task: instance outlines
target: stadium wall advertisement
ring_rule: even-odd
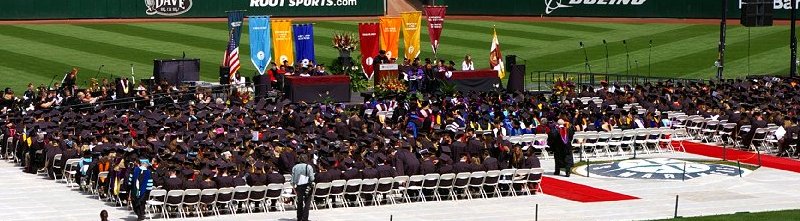
[[[294,17],[307,16],[376,16],[385,14],[385,0],[1,0],[0,5],[0,19],[6,20],[23,19],[70,19],[93,18],[153,18],[176,17],[226,17],[225,11],[238,10],[247,10],[246,15],[290,16]]]
[[[624,17],[647,18],[721,18],[722,1],[716,0],[436,0],[436,5],[448,5],[448,14],[457,15],[500,15],[568,17]],[[791,7],[790,0],[773,0],[775,18],[788,19]],[[740,17],[741,0],[729,0],[728,18],[736,18]],[[796,0],[799,6],[800,0]]]

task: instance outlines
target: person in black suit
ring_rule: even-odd
[[[164,189],[168,191],[173,190],[180,190],[184,188],[185,186],[184,181],[183,179],[178,177],[177,174],[177,169],[173,167],[170,167],[168,172],[168,176],[167,178],[164,182]]]
[[[549,147],[553,150],[554,154],[555,162],[555,168],[554,175],[560,175],[560,171],[562,168],[566,170],[566,177],[570,177],[571,169],[574,163],[572,154],[572,150],[571,141],[574,131],[568,127],[563,119],[559,119],[557,122],[557,126],[553,126],[550,131],[548,135],[548,143]]]
[[[395,168],[387,164],[386,165],[386,160],[385,156],[379,156],[378,159],[378,165],[376,169],[378,171],[380,179],[381,178],[388,177],[392,177],[396,176],[396,173]]]
[[[453,167],[454,173],[471,172],[470,169],[471,168],[469,164],[467,162],[467,156],[466,154],[462,154],[462,155],[459,159],[459,161],[454,164]]]
[[[487,151],[484,155],[485,155],[485,158],[482,163],[483,167],[486,171],[495,170],[499,170],[499,167],[498,160],[490,155]]]
[[[247,178],[247,184],[251,186],[258,186],[267,185],[267,175],[265,174],[263,162],[257,162],[254,164],[254,168],[252,172]]]
[[[433,156],[432,158],[428,153],[425,154],[429,156],[425,156],[423,161],[421,162],[420,169],[420,174],[427,174],[436,172],[436,168],[434,163],[433,160]]]

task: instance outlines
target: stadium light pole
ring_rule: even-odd
[[[797,1],[791,1],[791,13],[790,18],[791,22],[790,33],[791,31],[790,48],[791,52],[790,71],[790,76],[793,77],[797,76],[797,48],[796,23]]]
[[[727,16],[728,0],[722,0],[722,13],[720,27],[720,39],[718,49],[718,59],[715,65],[717,66],[717,79],[723,79],[724,63],[725,44],[726,34],[726,24]]]

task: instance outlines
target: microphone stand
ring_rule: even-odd
[[[583,50],[585,58],[585,70],[588,70],[588,73],[592,73],[588,58],[588,54],[587,51],[584,46],[583,42],[580,42],[580,48]]]
[[[603,42],[605,49],[605,57],[606,65],[606,69],[605,71],[607,75],[609,72],[609,56],[607,42],[604,38]]]
[[[651,65],[652,47],[653,41],[651,40],[649,40],[649,46],[648,63],[648,77],[652,78],[651,71]]]
[[[623,44],[625,48],[626,54],[626,75],[630,75],[630,61],[629,52],[626,40],[623,40]]]

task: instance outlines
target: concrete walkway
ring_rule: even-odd
[[[573,176],[569,178],[561,177],[556,178],[639,197],[640,200],[592,203],[580,203],[546,195],[510,197],[495,199],[484,199],[387,205],[375,207],[325,209],[311,212],[311,219],[317,221],[359,220],[370,221],[382,220],[407,221],[470,220],[534,220],[536,215],[535,206],[539,206],[538,220],[645,220],[673,217],[676,195],[680,195],[678,216],[694,216],[792,209],[800,209],[800,189],[794,187],[800,182],[800,174],[767,168],[761,168],[741,178],[737,177],[708,176],[685,181],[663,181]],[[25,174],[11,164],[0,161],[0,209],[3,215],[0,220],[74,220],[78,221],[97,220],[99,212],[104,209],[108,211],[112,220],[133,220],[132,212],[116,208],[80,192],[66,188],[64,184],[45,179],[41,176]],[[200,219],[194,218],[187,220],[294,220],[294,211],[253,214],[227,215]],[[704,159],[709,158],[683,153],[669,154],[656,154],[644,157],[662,157]],[[543,160],[542,164],[548,174],[552,172],[553,160]]]

